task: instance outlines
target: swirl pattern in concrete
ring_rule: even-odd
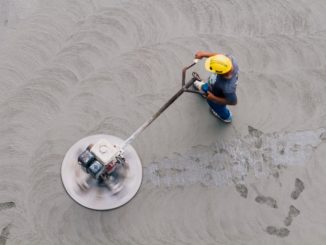
[[[326,4],[321,0],[258,1],[224,0],[220,1],[196,0],[135,1],[73,0],[39,1],[0,0],[0,167],[0,244],[256,244],[323,244],[326,239],[325,224],[325,160],[326,52]],[[239,62],[240,76],[238,90],[239,104],[232,108],[235,122],[226,127],[209,114],[207,105],[203,99],[190,94],[183,95],[133,143],[141,158],[144,169],[144,181],[135,199],[121,208],[107,212],[96,212],[81,207],[72,201],[64,191],[60,178],[60,166],[64,155],[71,145],[87,135],[106,133],[125,139],[146,120],[180,88],[181,68],[191,63],[196,50],[206,50],[233,54]],[[200,62],[195,68],[203,77],[208,76]]]

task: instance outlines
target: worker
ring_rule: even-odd
[[[205,69],[212,73],[206,82],[202,81],[195,81],[194,84],[195,89],[204,92],[206,95],[207,103],[209,104],[212,114],[218,118],[222,121],[226,123],[232,123],[232,114],[226,105],[236,105],[237,103],[236,87],[238,82],[238,76],[239,70],[238,65],[235,59],[230,55],[221,54],[208,52],[204,51],[199,51],[195,54],[195,58],[198,59],[207,58],[205,61]]]

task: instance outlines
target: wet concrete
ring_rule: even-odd
[[[322,0],[304,1],[222,1],[192,0],[140,1],[66,0],[51,1],[45,0],[19,1],[0,0],[0,194],[0,244],[238,244],[323,244],[326,239],[325,224],[325,155],[326,59],[325,4]],[[85,136],[105,133],[126,139],[181,87],[181,69],[192,62],[194,54],[198,49],[231,54],[239,61],[238,106],[231,107],[234,117],[232,125],[224,125],[209,113],[207,104],[203,98],[190,94],[183,95],[139,137],[133,144],[141,158],[144,172],[143,182],[139,192],[133,200],[121,208],[107,212],[91,211],[76,204],[65,192],[60,179],[61,163],[69,147]],[[277,200],[277,209],[256,200],[259,195],[259,200]],[[200,62],[194,69],[204,78],[208,76]],[[292,206],[301,212],[296,215]]]

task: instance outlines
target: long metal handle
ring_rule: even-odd
[[[182,87],[175,95],[170,98],[168,102],[165,103],[155,114],[140,127],[126,140],[123,143],[120,147],[123,149],[127,146],[142,132],[160,115],[184,92],[195,82],[195,78],[192,78],[189,82],[185,84],[185,76],[186,70],[187,70],[193,66],[198,62],[197,58],[191,65],[184,68],[182,72]]]
[[[198,63],[199,59],[194,59],[192,64],[184,68],[183,67],[182,74],[182,86],[185,86],[185,83],[186,71],[193,66]]]

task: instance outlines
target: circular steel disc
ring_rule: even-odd
[[[85,207],[96,210],[107,210],[119,207],[125,204],[134,197],[140,187],[142,179],[142,167],[141,162],[137,153],[131,145],[127,146],[123,154],[129,167],[123,183],[123,187],[118,193],[113,193],[105,186],[98,185],[95,180],[86,173],[85,172],[78,163],[77,157],[85,150],[88,145],[93,144],[102,139],[108,140],[112,144],[119,145],[123,144],[123,140],[114,136],[101,134],[103,135],[95,135],[86,137],[77,142],[69,149],[64,158],[61,169],[61,175],[63,184],[68,194],[78,203]],[[83,188],[86,179],[88,179],[88,188]]]

